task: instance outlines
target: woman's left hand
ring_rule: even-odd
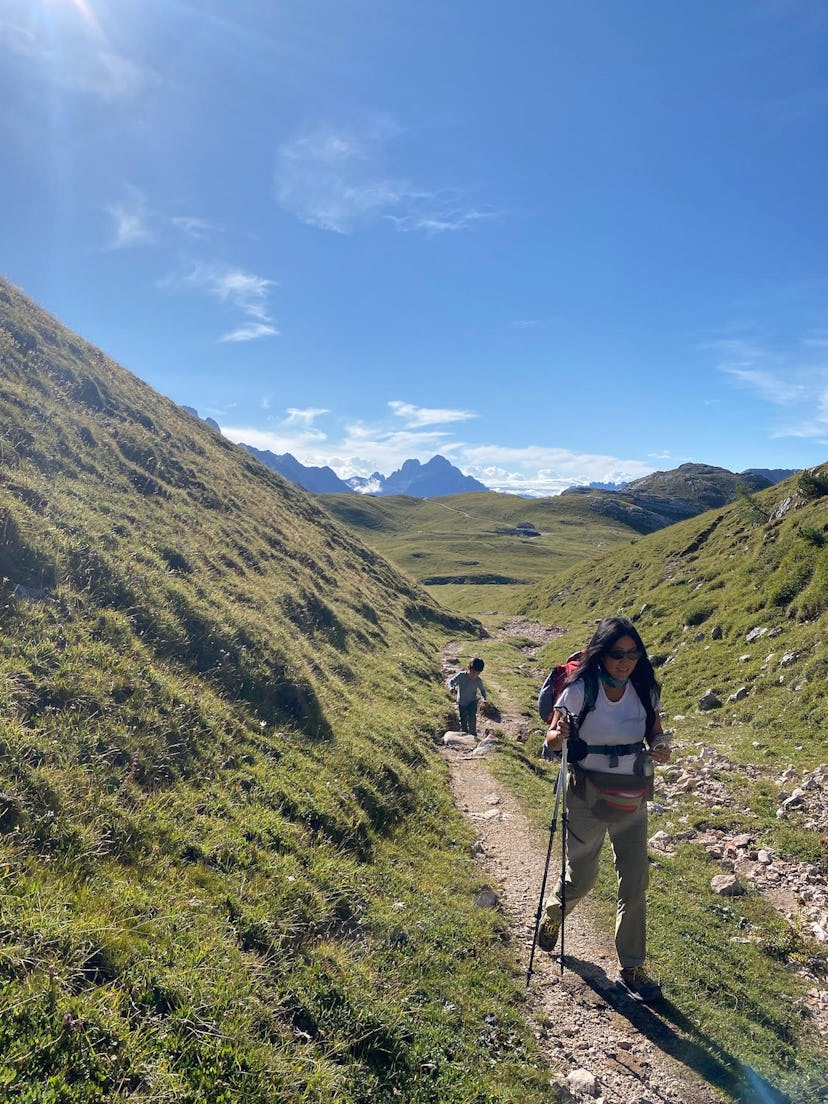
[[[658,765],[662,765],[669,761],[671,754],[671,750],[669,746],[665,744],[652,748],[651,757],[654,763]]]

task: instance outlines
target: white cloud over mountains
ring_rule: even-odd
[[[459,410],[417,407],[411,404],[399,401],[391,401],[387,404],[395,415],[405,421],[406,425],[413,428],[468,420],[478,417],[475,413],[465,410]]]
[[[341,424],[331,416],[332,426],[320,424],[331,411],[315,408],[288,411],[286,417],[266,428],[236,425],[222,425],[222,431],[229,439],[278,454],[290,453],[307,466],[330,466],[340,477],[367,476],[378,470],[387,476],[410,458],[425,462],[438,453],[493,490],[521,495],[539,496],[556,494],[573,484],[593,482],[625,482],[654,471],[652,463],[539,446],[507,447],[496,445],[472,445],[454,438],[449,430],[437,427],[476,416],[470,411],[421,408],[395,399],[387,404],[394,417],[404,417],[408,420],[402,430],[387,422],[372,424],[357,419]]]

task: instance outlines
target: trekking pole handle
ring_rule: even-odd
[[[572,720],[573,714],[565,707],[556,707],[556,711],[559,715],[557,723],[554,727],[550,726],[547,730],[547,742],[550,735],[562,741],[569,739],[573,734],[574,725]]]
[[[554,727],[551,720],[547,729],[546,737],[553,736],[557,739],[560,738],[565,739],[569,737],[570,719],[572,715],[569,710],[564,707],[555,707],[555,711],[558,715],[558,719]],[[562,731],[561,725],[566,725],[566,732]]]

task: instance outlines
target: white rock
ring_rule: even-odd
[[[736,896],[744,894],[746,892],[736,876],[732,874],[717,875],[711,880],[710,887],[713,892],[722,896]]]
[[[671,837],[666,831],[660,830],[653,835],[648,842],[651,847],[661,850],[665,850],[671,843]]]
[[[443,737],[443,742],[445,746],[464,747],[464,748],[475,747],[477,742],[473,736],[465,733],[454,731],[447,731]]]
[[[755,627],[747,633],[745,639],[747,643],[752,643],[768,633],[768,629],[763,627]]]
[[[597,1090],[597,1080],[594,1074],[584,1069],[578,1069],[570,1072],[567,1076],[567,1085],[572,1092],[590,1096],[596,1096]]]
[[[493,750],[497,745],[497,741],[493,738],[485,738],[471,753],[472,756],[484,756]]]

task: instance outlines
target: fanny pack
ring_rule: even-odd
[[[622,820],[641,809],[642,805],[653,796],[653,776],[627,775],[596,771],[586,771],[576,765],[572,769],[574,780],[573,790],[587,805],[594,816],[609,823]]]

